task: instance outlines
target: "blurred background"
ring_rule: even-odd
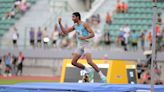
[[[63,63],[63,59],[71,58],[72,52],[76,47],[76,41],[73,32],[68,35],[63,35],[61,31],[57,22],[57,17],[61,15],[63,23],[66,28],[73,25],[72,18],[72,13],[76,11],[81,12],[82,20],[87,22],[91,27],[96,35],[92,40],[92,47],[93,59],[104,60],[131,60],[137,63],[136,67],[138,80],[138,84],[149,84],[151,79],[150,74],[151,48],[152,48],[153,12],[152,8],[154,3],[150,0],[0,0],[0,84],[13,84],[23,82],[32,82],[36,81],[41,82],[59,82],[61,75]],[[157,5],[157,9],[156,13],[157,17],[156,30],[156,44],[155,77],[155,83],[160,85],[164,84],[164,24],[164,0],[158,0],[156,4]]]

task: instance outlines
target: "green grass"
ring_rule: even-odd
[[[11,84],[23,83],[36,82],[59,82],[57,81],[53,80],[55,81],[51,81],[37,80],[16,80],[4,79],[0,79],[0,85],[4,85]]]

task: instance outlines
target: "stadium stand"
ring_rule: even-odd
[[[113,39],[112,38],[113,42],[119,34],[119,30],[122,25],[128,24],[132,31],[133,30],[137,30],[139,34],[142,31],[140,30],[145,30],[145,31],[149,29],[150,29],[152,22],[153,10],[152,12],[153,3],[151,1],[145,0],[128,0],[128,12],[126,13],[117,13],[113,15],[112,23],[109,28],[110,28],[110,33]],[[164,7],[164,3],[162,2],[158,2],[157,5],[157,12],[160,13],[161,13],[161,11]]]
[[[20,18],[22,18],[20,17],[24,15],[22,14],[21,13],[16,11],[16,10],[13,10],[14,6],[14,4],[15,0],[0,0],[0,37],[2,37],[6,31],[8,31],[9,28],[13,25],[14,25],[15,22]],[[34,4],[35,2],[35,0],[27,0],[27,2],[31,3],[29,4]],[[10,16],[13,18],[6,19],[3,17],[7,17],[5,16]],[[16,15],[15,13],[16,12]]]

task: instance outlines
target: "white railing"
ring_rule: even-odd
[[[90,11],[86,14],[87,15],[83,17],[82,20],[84,21],[93,15],[98,8],[103,4],[105,0],[95,0],[92,5],[92,7]]]

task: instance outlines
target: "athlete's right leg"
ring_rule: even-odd
[[[95,71],[100,75],[101,81],[102,82],[106,83],[107,79],[106,81],[106,77],[98,67],[92,60],[91,51],[90,46],[86,46],[84,49],[84,54],[86,58],[88,64],[92,66],[92,69],[93,67]],[[93,71],[89,71],[89,75],[90,79],[93,79],[94,75]]]
[[[99,75],[101,79],[101,83],[102,82],[106,83],[107,80],[106,77],[98,67],[92,60],[91,53],[86,53],[85,56],[86,54],[86,59],[89,65],[91,65],[94,69]],[[93,79],[93,72],[91,70],[90,74],[89,78],[90,76],[90,79]]]
[[[85,66],[80,63],[77,62],[78,60],[81,56],[80,54],[75,53],[73,54],[72,63],[71,61],[72,65],[73,65],[81,69],[85,69]]]

